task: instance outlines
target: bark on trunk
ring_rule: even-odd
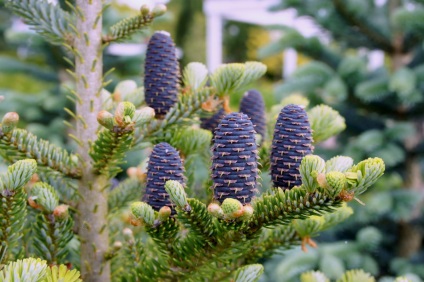
[[[99,94],[102,87],[102,1],[96,0],[76,0],[78,9],[83,14],[78,18],[76,27],[79,34],[76,39],[75,46],[80,55],[76,57],[77,92],[82,100],[77,103],[77,138],[81,141],[78,152],[84,164],[82,176],[79,186],[79,190],[81,197],[78,207],[79,213],[79,233],[81,241],[81,273],[84,281],[97,282],[110,282],[110,264],[103,258],[109,247],[109,238],[107,223],[107,195],[108,179],[93,173],[91,159],[89,155],[90,142],[96,140],[96,131],[98,127],[96,116],[101,109],[101,99]]]

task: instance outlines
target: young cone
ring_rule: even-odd
[[[147,105],[155,110],[156,116],[160,117],[165,115],[176,102],[177,100],[179,76],[179,67],[176,55],[175,45],[168,33],[164,31],[158,31],[153,34],[148,44],[145,63],[145,76],[144,80],[145,94],[145,98]]]
[[[247,115],[240,113],[231,113],[224,117],[215,132],[214,143],[212,150],[213,154],[212,161],[212,174],[214,194],[214,198],[221,202],[228,198],[233,198],[238,200],[244,205],[250,203],[256,192],[256,181],[258,176],[257,161],[257,149],[255,141],[255,131],[252,124]]]
[[[159,211],[164,206],[172,207],[172,214],[176,214],[173,208],[174,204],[170,201],[169,196],[165,189],[165,183],[169,180],[174,180],[184,185],[183,165],[177,150],[167,143],[163,142],[158,144],[154,147],[149,160],[147,168],[147,174],[146,191],[142,200],[152,206],[154,210]]]
[[[250,117],[252,123],[255,127],[256,132],[263,137],[265,136],[266,130],[265,109],[265,105],[261,93],[253,89],[246,92],[243,97],[240,104],[240,112],[244,113]]]
[[[274,136],[272,144],[271,159],[271,177],[275,187],[290,189],[297,185],[301,185],[301,177],[299,172],[299,168],[302,158],[307,155],[312,153],[312,141],[311,130],[307,115],[302,107],[291,104],[284,107],[279,114],[274,131]]]

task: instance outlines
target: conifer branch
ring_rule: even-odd
[[[141,128],[135,143],[137,145],[151,138],[161,137],[171,126],[178,124],[183,124],[188,118],[200,113],[202,110],[202,104],[206,102],[209,98],[214,96],[213,88],[205,87],[197,92],[190,95],[181,95],[176,105],[172,107],[166,115],[163,120],[159,120],[155,119]]]
[[[151,12],[148,6],[143,5],[140,10],[140,14],[136,16],[130,18],[126,18],[117,23],[110,28],[110,34],[103,38],[103,42],[105,43],[122,40],[129,37],[133,34],[139,31],[148,27],[156,17],[162,16],[166,11],[166,6],[162,5],[157,5]]]
[[[105,175],[109,178],[111,178],[121,171],[119,165],[123,163],[123,159],[127,151],[130,150],[133,144],[134,133],[135,127],[143,125],[150,121],[154,117],[154,112],[148,107],[136,111],[134,105],[129,102],[121,102],[118,106],[114,115],[106,111],[100,111],[97,117],[98,121],[103,127],[98,134],[98,138],[91,147],[90,154],[94,162],[93,166],[96,172]]]
[[[304,187],[297,187],[290,190],[281,190],[280,188],[273,193],[265,194],[255,200],[252,205],[255,211],[254,215],[249,224],[248,233],[253,233],[262,227],[271,226],[278,224],[288,225],[295,218],[303,219],[313,215],[319,215],[326,211],[330,212],[335,208],[341,204],[341,200],[330,198],[318,190],[313,193],[308,193]],[[265,213],[267,216],[263,216]]]
[[[52,144],[45,140],[39,139],[35,136],[27,131],[22,129],[15,129],[8,133],[0,132],[0,153],[3,158],[9,161],[16,161],[23,158],[32,158],[36,160],[39,166],[45,167],[58,172],[68,177],[75,178],[79,178],[80,176],[79,160],[77,156],[73,154],[69,154],[67,151]]]
[[[6,6],[16,14],[20,16],[24,19],[25,23],[31,26],[48,41],[53,44],[58,45],[65,43],[69,45],[73,45],[73,41],[75,34],[74,30],[71,29],[71,24],[73,24],[75,20],[73,16],[59,7],[59,5],[50,4],[47,0],[6,0]]]
[[[8,171],[5,173],[0,175],[0,245],[4,248],[6,248],[5,253],[0,263],[9,260],[15,246],[22,235],[22,230],[26,221],[26,217],[27,213],[26,208],[26,193],[23,187],[30,179],[35,172],[37,166],[35,160],[22,160],[8,167]]]
[[[68,205],[59,205],[59,199],[53,187],[52,187],[46,183],[39,182],[31,187],[28,201],[33,208],[41,210],[43,212],[37,215],[35,223],[33,224],[34,238],[33,246],[38,257],[46,259],[49,264],[55,264],[62,263],[68,252],[66,247],[68,243],[73,237],[73,221],[68,212]]]
[[[108,200],[110,215],[112,215],[127,206],[131,202],[141,198],[141,193],[144,189],[145,184],[141,182],[137,179],[128,178],[120,183],[115,189],[113,189],[109,195]]]
[[[376,27],[372,26],[365,17],[359,18],[351,13],[347,8],[347,7],[343,1],[337,0],[332,0],[335,8],[338,12],[350,25],[355,26],[359,29],[361,33],[365,35],[368,39],[376,44],[380,49],[385,51],[389,53],[393,53],[394,49],[389,39],[376,30]]]

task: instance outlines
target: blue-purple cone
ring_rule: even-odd
[[[274,131],[274,135],[271,152],[271,175],[274,186],[286,189],[290,189],[297,185],[301,185],[301,177],[299,172],[299,168],[302,158],[307,155],[312,153],[313,150],[311,130],[307,114],[304,109],[296,105],[291,104],[284,107],[279,114]]]
[[[225,116],[226,114],[224,109],[222,108],[220,108],[214,115],[209,118],[201,118],[201,122],[200,127],[211,131],[214,136],[215,132],[215,131],[218,126],[220,122]]]
[[[240,201],[244,205],[250,203],[252,199],[257,191],[256,187],[258,175],[257,160],[257,148],[255,140],[255,131],[251,122],[247,115],[240,113],[232,113],[225,116],[221,121],[215,132],[214,143],[212,150],[213,154],[212,161],[212,175],[214,194],[214,198],[222,203],[227,198],[234,198]]]
[[[156,116],[160,117],[165,115],[171,107],[173,107],[177,101],[177,97],[179,85],[179,66],[176,55],[175,45],[172,39],[168,33],[163,31],[159,31],[154,33],[149,42],[147,48],[145,63],[145,75],[144,79],[145,95],[145,100],[147,105],[155,110]]]
[[[154,147],[149,159],[147,170],[146,190],[142,200],[152,206],[154,210],[159,211],[164,205],[172,208],[172,214],[175,214],[174,205],[170,200],[164,186],[167,180],[175,180],[184,185],[185,183],[185,179],[183,173],[184,171],[182,162],[178,152],[170,144],[163,142],[158,144]]]
[[[264,138],[265,137],[266,129],[265,106],[261,93],[253,89],[246,92],[243,97],[240,104],[240,112],[244,113],[250,117],[251,121],[255,128],[256,132]]]

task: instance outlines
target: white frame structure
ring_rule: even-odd
[[[282,0],[204,0],[204,12],[207,19],[206,26],[207,66],[210,71],[215,70],[222,62],[222,53],[223,25],[226,20],[231,20],[255,24],[264,26],[269,25],[285,25],[296,29],[303,35],[307,37],[313,36],[317,36],[325,42],[329,42],[329,36],[326,34],[315,25],[312,19],[304,17],[297,17],[295,9],[289,9],[282,11],[272,12],[268,9]],[[283,74],[286,78],[291,75],[297,67],[297,52],[292,49],[287,49],[283,55]],[[377,50],[364,50],[368,56],[368,68],[373,69],[380,67],[384,62],[384,52]]]
[[[298,29],[304,36],[323,35],[323,34],[311,19],[296,17],[296,11],[292,9],[288,9],[283,11],[273,12],[269,11],[270,7],[280,2],[280,0],[204,0],[204,12],[207,19],[206,25],[207,65],[210,71],[215,70],[222,62],[222,49],[223,25],[226,20],[232,20],[266,26],[267,25],[284,25]],[[283,74],[288,77],[297,67],[297,52],[292,49],[284,51]]]

